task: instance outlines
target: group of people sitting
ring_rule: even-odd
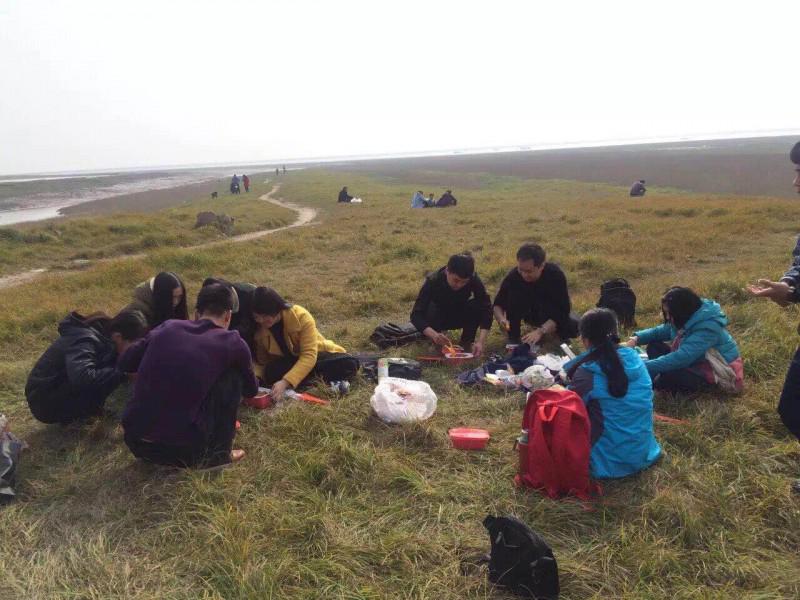
[[[434,194],[430,193],[427,199],[424,194],[420,189],[413,196],[411,202],[411,208],[445,207],[456,206],[457,204],[457,199],[453,196],[452,191],[447,189],[438,200],[434,200]]]
[[[655,327],[638,331],[624,344],[620,344],[618,321],[614,312],[605,308],[591,309],[579,319],[572,312],[566,277],[558,265],[547,261],[544,248],[527,242],[516,253],[517,265],[503,278],[493,302],[476,270],[474,259],[468,252],[451,256],[447,264],[427,277],[418,295],[411,314],[413,325],[435,344],[443,347],[454,344],[446,332],[461,329],[459,345],[479,357],[484,353],[486,339],[494,318],[506,333],[509,346],[525,343],[534,346],[580,337],[586,351],[565,366],[569,379],[569,388],[578,393],[586,403],[592,425],[591,473],[598,478],[626,476],[648,467],[660,456],[661,451],[653,432],[653,389],[672,393],[706,391],[720,385],[720,369],[730,375],[731,390],[741,390],[743,382],[742,362],[737,345],[726,328],[728,321],[718,303],[700,297],[688,287],[674,287],[667,290],[661,301],[664,322]],[[635,349],[640,344],[647,346],[644,355]]]
[[[112,319],[98,312],[85,317],[73,312],[59,326],[60,337],[42,354],[29,375],[25,392],[33,416],[46,423],[65,423],[101,413],[108,396],[126,379],[133,381],[133,391],[121,417],[127,445],[135,456],[161,465],[214,468],[239,460],[245,453],[232,449],[237,411],[242,397],[255,397],[260,383],[271,388],[272,398],[281,399],[288,390],[305,386],[317,376],[329,381],[353,378],[359,363],[345,349],[321,335],[310,312],[283,299],[275,289],[211,278],[204,280],[190,320],[185,285],[175,273],[163,272],[136,287],[133,301]]]

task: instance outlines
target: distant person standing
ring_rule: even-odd
[[[456,198],[452,194],[452,190],[447,190],[439,199],[436,203],[435,207],[443,207],[456,206],[457,202]]]
[[[630,190],[630,197],[642,197],[646,194],[645,180],[639,180],[633,184]]]
[[[347,186],[344,186],[339,193],[338,199],[337,203],[347,203],[351,202],[353,198],[348,192]]]
[[[279,176],[280,173],[278,168],[276,166],[275,173],[276,177]]]
[[[793,258],[792,264],[788,270],[778,282],[771,281],[766,279],[759,279],[756,285],[751,285],[747,288],[753,295],[768,298],[780,306],[787,306],[791,303],[800,303],[800,235],[792,254]],[[789,431],[800,440],[800,347],[798,347],[791,362],[787,373],[777,409],[782,421]],[[800,194],[800,141],[791,149],[790,158],[795,167],[795,178],[793,184]],[[791,488],[796,494],[800,494],[800,479],[794,481]]]
[[[231,180],[230,187],[230,193],[233,194],[238,194],[240,191],[240,187],[239,178],[235,173]]]
[[[242,178],[242,182],[246,193],[249,192],[250,184],[250,179],[247,175],[243,175]]]
[[[282,167],[282,170],[283,174],[286,174],[286,168],[284,164]]]

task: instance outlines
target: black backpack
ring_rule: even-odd
[[[596,306],[609,309],[616,313],[618,319],[621,326],[626,327],[633,327],[635,322],[636,296],[626,279],[621,278],[617,278],[603,282],[600,287],[600,298]]]
[[[400,325],[393,323],[383,323],[376,328],[370,337],[370,341],[381,349],[385,349],[391,347],[395,347],[411,343],[421,339],[425,336],[410,323]]]
[[[556,560],[551,549],[541,537],[521,521],[513,516],[497,517],[489,515],[482,522],[490,534],[491,550],[489,561],[489,578],[492,583],[505,587],[519,595],[538,600],[557,600],[559,593],[558,570]]]

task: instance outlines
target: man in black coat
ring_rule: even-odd
[[[349,203],[352,201],[353,197],[349,195],[348,191],[345,185],[339,193],[338,198],[338,203]]]
[[[452,194],[452,190],[447,190],[438,200],[435,205],[437,207],[443,207],[456,206],[457,202],[456,198]]]
[[[571,304],[565,275],[558,265],[546,262],[546,253],[538,244],[526,243],[516,252],[517,266],[506,275],[494,300],[494,316],[503,329],[508,332],[509,343],[520,343],[537,344],[545,336],[558,336],[562,341],[578,336],[578,319],[571,314]],[[533,326],[532,330],[522,337],[521,326],[523,320]]]
[[[74,420],[100,414],[107,398],[125,377],[116,367],[117,357],[134,341],[144,336],[147,330],[147,325],[143,315],[137,311],[124,311],[112,319],[100,313],[84,317],[75,312],[69,314],[61,322],[58,329],[60,336],[44,353],[35,364],[28,377],[25,390],[26,398],[33,416],[44,423],[67,423]]]
[[[447,346],[450,342],[444,331],[462,329],[462,334],[459,344],[466,350],[479,357],[483,352],[486,338],[492,323],[491,300],[481,280],[475,271],[474,258],[469,254],[465,253],[451,256],[446,266],[427,277],[419,293],[411,314],[411,322],[416,328],[438,346]],[[477,341],[476,335],[480,328]]]

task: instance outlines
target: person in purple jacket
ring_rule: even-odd
[[[244,457],[244,450],[232,450],[237,411],[242,396],[254,396],[258,389],[249,348],[238,332],[228,330],[232,314],[232,295],[227,287],[218,283],[202,287],[197,299],[195,320],[169,320],[150,331],[146,337],[129,347],[119,360],[118,367],[123,372],[136,374],[133,394],[124,411],[122,420],[125,442],[136,457],[154,463],[171,466],[212,468],[227,465]]]
[[[792,253],[792,265],[779,281],[775,282],[767,279],[759,279],[756,285],[748,286],[748,290],[755,296],[767,298],[782,306],[800,302],[800,235]],[[790,365],[785,380],[778,406],[778,412],[782,421],[789,431],[800,440],[800,347],[798,347]],[[793,184],[800,194],[800,141],[794,145],[790,153],[790,158],[795,168],[795,178]],[[792,492],[800,494],[800,478],[792,483]]]

